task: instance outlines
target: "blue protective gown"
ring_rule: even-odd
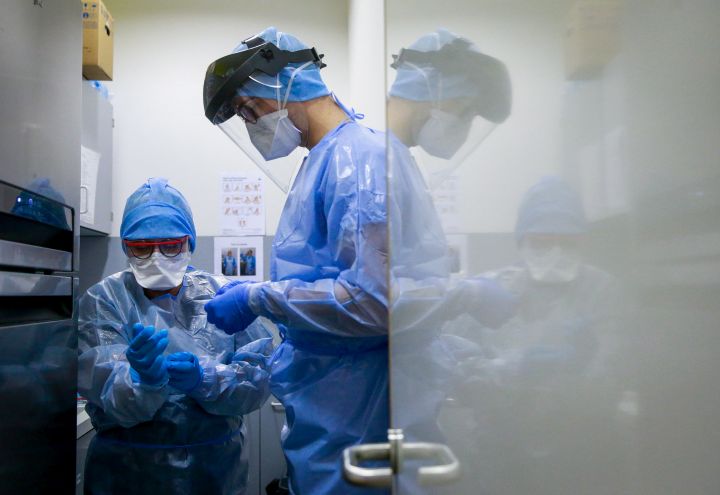
[[[223,275],[228,276],[235,276],[239,275],[237,269],[237,259],[233,256],[224,256],[222,260],[222,271]]]
[[[113,494],[117,493],[148,494],[243,494],[247,479],[247,460],[243,448],[246,433],[241,416],[260,407],[269,395],[269,375],[266,358],[272,353],[272,338],[259,319],[245,332],[230,336],[207,323],[204,305],[227,280],[223,277],[188,268],[180,294],[148,299],[129,269],[113,275],[90,288],[80,301],[79,324],[79,393],[88,399],[87,409],[97,433],[89,448],[85,474],[86,493]],[[138,322],[169,330],[169,343],[166,353],[188,351],[197,355],[204,372],[203,380],[197,389],[187,395],[167,385],[154,387],[132,382],[125,354],[133,324]]]
[[[342,450],[351,445],[386,441],[388,426],[388,373],[389,275],[413,276],[422,271],[432,272],[442,261],[446,246],[422,178],[407,152],[393,137],[388,143],[405,157],[393,162],[393,193],[387,194],[388,170],[386,163],[387,136],[348,120],[326,135],[308,154],[289,193],[272,247],[271,282],[251,285],[249,302],[253,311],[278,323],[284,340],[273,355],[271,390],[286,408],[287,426],[283,435],[283,447],[288,463],[292,493],[306,495],[367,493],[370,489],[351,486],[342,479]],[[401,222],[402,211],[424,219],[417,222]],[[396,215],[398,229],[388,230],[388,211]],[[391,266],[388,255],[389,236],[397,255]]]

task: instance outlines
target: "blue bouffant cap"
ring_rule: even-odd
[[[515,231],[515,238],[519,243],[526,234],[564,234],[569,235],[587,233],[587,224],[581,200],[572,188],[562,179],[556,176],[545,176],[524,195],[519,211]]]
[[[169,185],[167,179],[161,178],[150,178],[128,197],[123,215],[120,231],[121,238],[129,240],[189,237],[190,252],[194,251],[196,240],[196,232],[190,207],[183,195],[176,189]]]

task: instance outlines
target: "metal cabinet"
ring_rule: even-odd
[[[80,222],[82,235],[110,235],[112,219],[112,173],[113,151],[113,107],[104,95],[89,81],[82,81],[82,162],[80,200]]]

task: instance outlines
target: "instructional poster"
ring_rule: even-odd
[[[264,268],[263,249],[264,237],[214,237],[214,272],[225,276],[231,279],[254,281],[263,281]]]
[[[244,235],[261,236],[265,234],[265,222],[264,186],[262,177],[234,176],[229,175],[221,177],[221,192],[220,233],[227,236],[240,236]]]

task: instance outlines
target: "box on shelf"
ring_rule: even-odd
[[[82,73],[85,78],[93,80],[112,80],[113,74],[113,41],[114,37],[113,18],[101,0],[82,1],[83,35],[83,66]]]

